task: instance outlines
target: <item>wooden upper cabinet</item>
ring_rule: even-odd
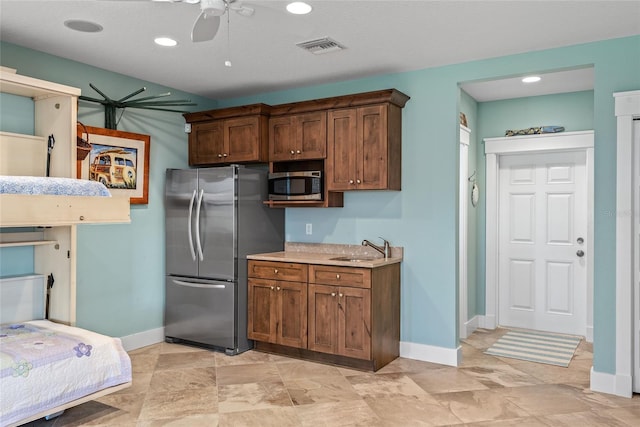
[[[328,191],[369,190],[401,190],[401,107],[388,103],[328,111],[328,160],[326,169]]]
[[[260,160],[261,156],[260,149],[261,151],[260,130],[261,126],[260,121],[260,117],[255,116],[224,120],[224,124],[225,150],[223,155],[228,154],[227,162],[247,162]]]
[[[224,151],[224,145],[223,124],[221,120],[208,123],[201,123],[193,124],[191,132],[189,136],[189,165],[210,164],[222,161],[218,156]]]
[[[191,132],[189,136],[189,164],[194,166],[236,163],[267,162],[268,158],[268,106],[260,104],[246,106],[184,114],[186,121],[191,124]]]
[[[327,128],[327,113],[322,111],[303,114],[288,115],[271,117],[269,121],[269,161],[273,162],[282,161],[322,159],[326,158]]]

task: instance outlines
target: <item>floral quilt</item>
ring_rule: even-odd
[[[68,178],[52,177],[10,176],[0,176],[0,194],[18,194],[41,195],[45,194],[54,195],[83,196],[99,196],[110,197],[111,194],[103,184],[95,181]]]
[[[11,424],[37,413],[48,410],[109,387],[131,381],[131,363],[118,338],[113,338],[82,329],[53,323],[46,320],[38,320],[12,324],[0,324],[0,388],[2,396],[0,400],[0,426]]]

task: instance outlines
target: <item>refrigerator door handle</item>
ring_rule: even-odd
[[[196,261],[196,256],[193,242],[192,233],[192,218],[193,206],[196,195],[196,190],[194,190],[191,198],[189,206],[188,225],[188,233],[189,247],[193,261]]]
[[[221,284],[204,284],[189,282],[178,280],[172,279],[173,283],[183,286],[198,288],[220,289],[225,289],[227,285]]]
[[[201,242],[200,235],[200,221],[201,205],[203,198],[204,193],[204,189],[200,189],[200,194],[198,200],[196,211],[196,240],[199,258],[201,262],[204,260]]]

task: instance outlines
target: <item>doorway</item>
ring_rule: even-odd
[[[498,318],[500,326],[513,327],[585,336],[586,332],[586,281],[585,242],[587,218],[586,181],[586,156],[584,151],[504,155],[499,158],[499,191],[498,250],[499,254],[498,287]]]
[[[593,130],[557,134],[485,139],[487,186],[486,260],[486,327],[502,325],[583,335],[591,342],[593,338],[592,322],[593,230]]]

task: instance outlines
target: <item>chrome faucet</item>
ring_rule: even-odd
[[[390,246],[389,242],[385,239],[381,237],[379,238],[383,240],[383,246],[379,246],[367,240],[366,239],[362,241],[362,245],[371,247],[382,254],[383,254],[385,259],[388,259],[390,254]]]

